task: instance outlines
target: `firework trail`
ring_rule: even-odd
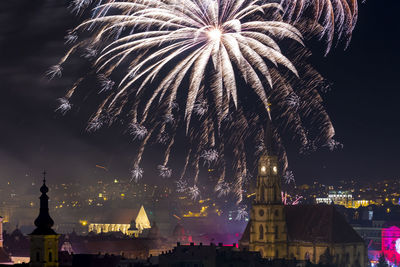
[[[139,167],[147,145],[156,144],[165,147],[164,161],[157,166],[160,176],[167,178],[174,172],[167,166],[176,141],[190,143],[179,181],[183,181],[184,177],[193,177],[192,186],[179,186],[178,190],[187,192],[195,201],[200,195],[199,182],[200,161],[209,166],[218,166],[219,179],[214,191],[221,197],[233,192],[239,203],[242,199],[243,187],[250,175],[248,166],[249,158],[265,150],[265,125],[270,121],[282,166],[282,174],[287,170],[287,159],[282,137],[287,132],[299,143],[303,151],[308,151],[312,146],[332,145],[334,129],[325,110],[319,93],[326,85],[326,81],[312,68],[307,59],[312,55],[303,45],[302,29],[296,29],[300,17],[312,4],[305,4],[300,14],[296,3],[306,1],[281,2],[262,0],[149,0],[113,1],[74,0],[71,5],[72,12],[81,14],[86,9],[91,11],[91,17],[69,32],[65,40],[71,47],[63,58],[46,73],[50,79],[62,76],[63,64],[76,53],[93,64],[88,72],[95,72],[101,88],[95,94],[103,99],[89,121],[87,130],[92,131],[128,118],[128,131],[139,144],[139,149],[131,168],[132,180],[137,181],[143,177],[143,169]],[[59,98],[60,105],[57,110],[64,114],[73,107],[72,103],[80,98],[74,92],[85,89],[79,87],[84,77],[77,81],[64,97]],[[331,2],[319,0],[321,10],[314,21],[320,22],[324,16],[328,17],[323,2]],[[177,132],[182,130],[186,136],[186,140],[176,140]],[[255,147],[251,154],[247,154],[246,147]],[[283,39],[287,45],[282,50],[279,44]],[[233,156],[232,162],[228,162],[227,155]],[[327,29],[333,25],[321,23]],[[228,176],[226,170],[234,170]],[[332,33],[326,30],[323,35]]]
[[[337,43],[341,41],[345,42],[346,49],[351,39],[352,33],[356,24],[358,16],[358,5],[357,0],[281,0],[281,3],[284,9],[284,14],[285,20],[290,22],[296,25],[298,23],[306,23],[310,25],[305,25],[299,28],[303,34],[316,34],[320,39],[324,39],[327,45],[326,49],[326,53],[329,52],[336,37]]]
[[[303,198],[303,196],[296,195],[295,197],[291,197],[290,201],[288,198],[289,197],[287,193],[282,191],[281,194],[282,199],[282,203],[285,205],[296,205],[300,204],[300,202]]]

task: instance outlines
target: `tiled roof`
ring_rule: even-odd
[[[116,224],[129,224],[133,221],[134,221],[140,209],[140,206],[133,208],[110,209],[104,210],[101,212],[96,213],[93,217],[89,218],[89,222],[92,223],[98,223],[105,224],[103,223]]]
[[[315,242],[332,243],[362,243],[363,240],[352,227],[348,224],[343,216],[336,210],[334,206],[328,205],[298,205],[294,206],[285,206],[285,212],[287,225],[288,237],[289,241]],[[244,232],[240,241],[242,244],[249,242],[250,232],[250,221]]]
[[[287,223],[288,237],[290,241],[322,242],[333,243],[356,243],[363,242],[363,240],[351,226],[347,222],[343,216],[331,205],[298,205],[296,206],[285,206],[286,220]]]

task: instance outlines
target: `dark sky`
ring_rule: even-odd
[[[99,177],[128,177],[129,164],[135,153],[127,137],[118,130],[113,128],[90,134],[85,132],[86,122],[79,109],[65,116],[54,112],[57,106],[57,100],[74,81],[66,77],[51,83],[42,77],[45,71],[59,60],[65,51],[63,40],[66,31],[76,25],[77,21],[65,8],[65,2],[46,0],[2,0],[0,11],[0,85],[1,89],[0,106],[0,182],[12,179],[19,181],[37,179],[43,168],[48,169],[51,177],[56,177],[60,181],[83,179],[90,181]],[[319,70],[333,83],[332,91],[324,96],[325,104],[336,129],[336,139],[344,143],[344,148],[334,152],[322,151],[305,156],[293,151],[289,153],[291,166],[296,175],[297,183],[309,182],[315,179],[329,183],[344,179],[359,179],[368,180],[400,177],[400,137],[399,99],[400,95],[399,76],[399,23],[397,18],[400,5],[398,0],[369,0],[360,7],[359,21],[354,33],[352,42],[346,51],[336,49],[326,58],[316,56],[314,60]],[[96,163],[110,168],[108,173],[95,167]],[[154,166],[158,163],[146,161],[145,165]]]

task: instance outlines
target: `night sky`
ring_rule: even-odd
[[[40,0],[2,0],[0,10],[0,85],[1,89],[0,106],[0,182],[12,179],[16,181],[38,179],[43,169],[47,168],[50,178],[58,181],[81,180],[91,181],[100,177],[111,179],[115,177],[128,178],[130,163],[135,153],[131,144],[130,138],[114,127],[94,133],[85,132],[87,117],[81,115],[86,111],[79,108],[64,116],[53,111],[57,108],[57,98],[61,97],[75,80],[68,76],[50,82],[44,78],[44,73],[62,57],[66,49],[63,43],[66,31],[76,25],[78,20],[66,10],[67,3],[62,1]],[[317,68],[333,85],[331,91],[324,96],[325,106],[336,128],[336,139],[344,144],[344,148],[333,152],[322,150],[310,155],[301,155],[293,148],[288,147],[290,165],[299,184],[316,180],[331,184],[344,179],[368,180],[400,178],[400,123],[399,112],[400,87],[398,81],[400,73],[398,48],[400,43],[398,15],[400,4],[397,0],[368,0],[366,4],[360,5],[359,20],[349,48],[345,51],[338,48],[325,58],[315,54],[313,59]],[[144,165],[155,167],[158,163],[149,161],[151,157],[146,157]],[[109,172],[96,168],[96,164],[107,167]],[[79,65],[75,71],[79,73]]]

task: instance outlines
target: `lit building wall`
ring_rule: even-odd
[[[114,232],[121,232],[125,234],[128,234],[128,229],[130,228],[130,224],[108,224],[94,223],[90,223],[88,227],[88,231],[91,232],[93,232],[97,234],[103,233]]]
[[[316,198],[316,203],[319,204],[331,204],[332,202],[333,201],[329,198]]]
[[[345,206],[346,207],[350,207],[352,206],[353,198],[352,194],[348,191],[329,191],[328,198],[330,198],[334,204],[339,205]]]

